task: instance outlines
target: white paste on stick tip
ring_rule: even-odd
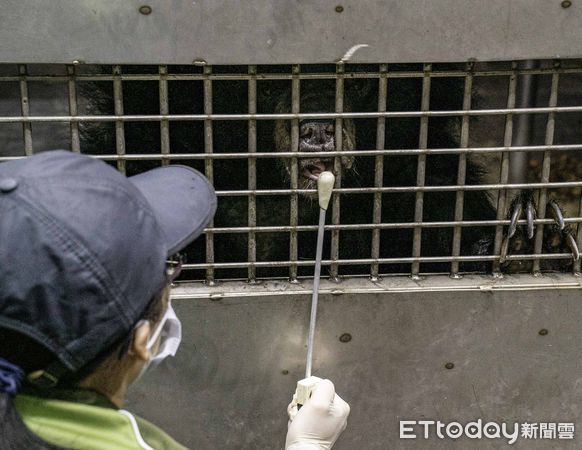
[[[318,190],[319,205],[322,210],[327,210],[328,206],[331,196],[335,181],[335,177],[332,172],[327,171],[323,171],[319,176],[317,184]]]

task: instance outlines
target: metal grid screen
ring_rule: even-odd
[[[582,65],[579,61],[543,61],[528,65],[509,62],[491,63],[401,65],[177,66],[0,65],[0,134],[3,138],[2,162],[59,146],[96,156],[130,175],[167,163],[187,164],[204,172],[217,189],[219,211],[202,238],[187,250],[184,280],[247,279],[278,278],[295,280],[313,273],[316,225],[315,186],[302,176],[302,161],[315,159],[337,174],[326,230],[326,246],[323,264],[332,280],[343,276],[366,275],[374,279],[389,274],[447,273],[456,276],[465,272],[492,273],[555,270],[578,273],[581,264],[573,259],[573,241],[582,242],[580,194],[582,182],[578,180],[582,97],[575,94],[581,85]],[[301,144],[311,139],[309,124],[332,123],[329,139],[334,148],[304,150]],[[527,237],[529,197],[535,210],[533,237]],[[508,238],[511,216],[518,219],[516,236]],[[563,223],[555,207],[551,199],[557,199],[563,211]],[[330,96],[330,103],[317,99]]]

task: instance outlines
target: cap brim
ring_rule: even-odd
[[[212,186],[206,178],[199,172],[187,166],[172,165],[154,169],[128,178],[146,198],[154,212],[167,240],[168,256],[172,255],[184,248],[200,235],[215,214],[217,203],[216,195]]]

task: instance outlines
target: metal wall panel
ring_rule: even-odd
[[[235,0],[152,0],[148,2],[107,0],[57,0],[49,2],[36,0],[4,0],[0,17],[0,62],[71,63],[76,60],[90,63],[189,64],[195,61],[205,61],[209,64],[243,64],[328,63],[337,61],[356,45],[365,44],[370,47],[358,49],[352,59],[358,62],[436,62],[457,61],[579,57],[582,53],[574,43],[582,39],[582,15],[578,3],[555,0],[344,0],[270,0],[239,1]],[[147,4],[151,12],[145,16],[139,9]]]
[[[333,449],[461,449],[506,448],[506,440],[399,440],[399,420],[484,421],[551,422],[578,422],[582,403],[580,350],[582,313],[579,278],[569,275],[549,275],[541,277],[514,276],[503,279],[475,276],[451,281],[448,277],[433,277],[418,281],[403,278],[385,279],[375,283],[368,280],[352,280],[337,284],[322,280],[314,360],[315,374],[333,379],[339,392],[352,406],[348,428]],[[286,408],[298,379],[303,377],[309,309],[309,282],[296,285],[286,283],[250,285],[225,283],[213,288],[188,286],[175,290],[174,304],[184,326],[184,340],[178,355],[151,373],[133,389],[127,408],[157,423],[191,448],[249,449],[282,448],[286,429]],[[554,448],[581,448],[582,430],[577,429],[575,441],[519,439],[513,448],[541,449]],[[340,342],[339,337],[346,332],[352,336],[350,342]],[[446,363],[454,363],[452,370],[445,368]]]

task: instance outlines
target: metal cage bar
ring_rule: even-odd
[[[257,175],[256,158],[251,157],[257,150],[257,124],[255,120],[248,121],[248,151],[249,155],[248,162],[248,186],[249,190],[256,190],[257,184],[256,179]],[[256,271],[253,264],[256,262],[256,236],[253,231],[249,231],[248,238],[248,260],[251,264],[248,269],[248,278],[249,282],[256,282]],[[257,87],[256,78],[252,77],[248,81],[248,112],[251,114],[256,114],[257,108]],[[248,223],[249,227],[255,227],[257,223],[257,213],[256,196],[251,194],[248,198]],[[249,66],[248,70],[250,75],[256,75],[257,70],[256,66]]]
[[[518,79],[517,108],[526,108],[535,105],[535,101],[537,92],[537,77],[533,75],[528,74],[526,75],[520,75]],[[535,119],[534,115],[520,115],[516,118],[514,138],[512,145],[517,146],[528,145],[530,142]],[[510,167],[509,180],[512,182],[521,182],[525,181],[527,168],[528,154],[523,152],[510,153]],[[538,65],[537,61],[527,60],[520,67],[534,68]]]
[[[576,242],[579,249],[582,245],[582,225],[579,223],[577,223],[576,230]],[[573,273],[577,275],[577,276],[581,276],[581,267],[582,263],[580,259],[579,259],[574,262],[573,269]],[[578,216],[582,216],[582,197],[581,195],[578,205]]]
[[[289,280],[293,283],[297,282],[298,271],[297,266],[294,262],[298,261],[298,236],[295,230],[298,224],[298,218],[299,200],[297,192],[290,195],[290,224],[292,228],[290,235],[289,251],[291,263],[289,267]],[[291,84],[291,107],[292,113],[297,114],[300,112],[300,66],[295,64],[292,68],[293,77]],[[291,147],[292,155],[297,154],[299,149],[299,119],[296,118],[291,120]],[[292,189],[298,189],[298,160],[294,155],[290,162],[290,183]]]
[[[518,75],[550,75],[554,73],[565,74],[582,74],[582,67],[567,67],[555,68],[551,67],[531,68],[524,67],[516,69],[477,69],[471,72],[475,77],[490,77]],[[235,74],[221,73],[213,73],[208,76],[196,73],[186,74],[168,73],[168,81],[202,81],[206,79],[225,81],[236,81],[247,80],[251,78],[250,74],[239,73]],[[389,70],[387,78],[391,79],[414,78],[423,78],[426,74],[421,70],[403,70],[393,71]],[[432,70],[431,78],[464,77],[471,73],[465,69],[455,70]],[[357,72],[345,72],[344,79],[376,79],[382,77],[378,71],[359,71]],[[27,75],[28,81],[55,82],[67,82],[68,77],[59,75]],[[81,73],[77,75],[77,79],[83,81],[113,81],[114,77],[107,74]],[[128,74],[121,74],[122,81],[159,81],[159,76],[150,74]],[[305,73],[300,74],[300,80],[318,80],[335,79],[335,74],[331,72],[325,73]],[[258,74],[261,80],[293,80],[293,73],[266,73]],[[0,75],[0,82],[5,81],[19,82],[20,76]]]
[[[364,150],[355,150],[351,151],[345,150],[340,153],[335,151],[323,152],[258,152],[253,154],[253,158],[261,158],[288,159],[306,157],[360,156],[400,156],[404,155],[433,154],[467,154],[476,153],[481,154],[505,152],[509,153],[543,151],[549,150],[557,152],[570,152],[582,150],[582,144],[566,144],[562,145],[542,145],[520,146],[473,147],[461,148],[407,149]],[[164,157],[170,160],[185,160],[248,159],[248,153],[216,153],[212,154],[200,153],[180,153],[170,154]],[[119,155],[115,154],[89,155],[97,159],[112,161],[122,160],[133,161],[161,160],[161,155],[155,154],[136,154]],[[9,157],[0,157],[0,162],[18,159],[23,156],[11,156]],[[512,183],[516,185],[525,183]]]
[[[253,154],[253,158],[272,158],[276,159],[285,158],[289,159],[321,156],[325,157],[340,156],[395,156],[424,154],[429,155],[453,155],[482,153],[481,154],[506,152],[513,153],[545,151],[560,152],[572,152],[582,150],[582,144],[566,144],[564,145],[533,145],[514,147],[501,146],[497,147],[437,148],[417,149],[357,150],[345,150],[340,153],[335,151],[323,152],[258,152]],[[183,160],[248,159],[248,152],[242,153],[178,153],[166,155],[164,159],[175,160]],[[115,154],[89,155],[94,158],[109,161],[123,160],[128,161],[157,161],[162,159],[162,155],[154,154],[135,153],[120,155]],[[0,162],[13,160],[22,158],[22,156],[1,156]],[[511,185],[522,185],[527,187],[528,183],[512,182]]]
[[[369,112],[300,113],[264,114],[191,114],[145,115],[89,115],[67,116],[8,116],[0,117],[0,123],[81,122],[157,122],[162,120],[175,121],[203,121],[264,120],[288,120],[297,119],[301,120],[318,119],[376,119],[380,117],[391,118],[415,118],[479,116],[500,116],[524,114],[571,113],[582,113],[582,106],[565,106],[563,107],[511,108],[468,110],[470,111],[455,110],[407,111]]]
[[[68,100],[69,114],[75,117],[78,113],[76,80],[75,73],[75,65],[67,65],[67,72],[69,76],[67,85],[68,87]],[[71,122],[70,126],[71,148],[73,152],[80,153],[80,138],[78,122]]]
[[[343,75],[345,71],[344,63],[336,64],[335,108],[335,113],[342,113],[344,109],[344,80]],[[340,116],[335,119],[335,125],[334,129],[335,139],[335,147],[338,152],[343,151],[343,118]],[[330,256],[332,260],[339,260],[339,241],[340,239],[339,230],[336,229],[331,232],[331,249]],[[335,155],[334,162],[335,184],[333,189],[341,189],[343,166],[342,168],[341,157]],[[332,224],[336,225],[340,223],[340,195],[334,195],[332,198]],[[334,280],[339,280],[339,264],[332,264],[330,268],[330,277]]]
[[[171,66],[156,66],[152,74],[123,73],[123,66],[113,66],[111,73],[86,74],[79,66],[66,65],[66,76],[28,75],[37,71],[24,64],[17,65],[17,76],[0,76],[0,83],[19,81],[21,115],[0,117],[0,124],[18,123],[22,125],[25,155],[34,154],[32,130],[34,123],[65,123],[69,125],[72,151],[81,151],[80,123],[110,123],[115,130],[115,149],[93,157],[114,162],[125,173],[127,161],[158,161],[164,164],[177,160],[204,161],[205,172],[211,183],[221,168],[213,160],[240,159],[248,161],[247,188],[216,191],[219,197],[247,197],[248,225],[215,227],[213,222],[206,228],[206,263],[184,265],[186,269],[205,271],[207,283],[214,284],[216,269],[245,269],[250,282],[257,280],[257,268],[278,267],[288,268],[290,282],[298,281],[298,268],[313,265],[313,261],[299,259],[301,233],[317,231],[317,225],[300,225],[300,195],[317,193],[315,189],[301,189],[298,168],[299,158],[333,157],[336,176],[330,223],[324,227],[331,236],[330,258],[322,263],[330,267],[330,279],[338,280],[339,274],[351,274],[350,270],[343,271],[342,266],[369,265],[370,279],[377,280],[382,276],[379,265],[410,264],[412,277],[420,276],[422,263],[447,263],[452,277],[461,276],[460,264],[464,262],[489,262],[499,274],[504,232],[510,222],[506,214],[511,190],[530,189],[539,191],[538,213],[533,255],[510,254],[507,261],[531,261],[535,273],[541,270],[541,261],[572,258],[568,253],[544,254],[544,225],[553,225],[554,219],[545,217],[549,189],[582,188],[582,181],[550,181],[551,156],[556,152],[576,152],[582,150],[582,144],[554,144],[555,121],[559,114],[582,114],[582,105],[558,106],[558,81],[562,74],[582,75],[582,67],[540,66],[521,67],[513,63],[510,70],[475,70],[479,63],[469,63],[457,70],[435,70],[436,65],[424,64],[422,70],[402,71],[387,64],[380,64],[377,71],[352,72],[349,65],[338,63],[330,73],[305,73],[311,69],[293,65],[289,73],[261,73],[258,66],[246,66],[246,73],[215,73],[211,66],[205,66],[200,74],[173,74]],[[64,82],[68,83],[68,115],[30,116],[29,82]],[[158,81],[159,115],[125,115],[123,102],[125,83],[134,81]],[[246,114],[213,114],[213,80],[245,81],[248,89],[248,109]],[[302,119],[327,119],[335,121],[335,151],[299,152],[299,126]],[[112,81],[114,110],[112,115],[79,114],[78,82]],[[202,114],[170,114],[169,80],[202,80],[204,106]],[[160,122],[160,152],[156,154],[126,154],[125,122]],[[308,113],[301,112],[301,80],[335,80],[335,105],[332,111]],[[214,153],[213,122],[245,119],[248,125],[248,150]],[[256,80],[289,80],[291,87],[291,112],[257,114],[260,83]],[[430,110],[431,79],[447,77],[464,78],[463,105],[461,110]],[[500,108],[474,109],[472,93],[479,76],[502,76],[508,78],[506,105]],[[393,93],[389,92],[388,79],[423,79],[420,110],[389,111],[387,107]],[[504,145],[469,147],[471,117],[505,116]],[[386,149],[386,119],[419,118],[418,148]],[[520,78],[551,74],[550,102],[543,108],[521,103],[516,107],[517,90]],[[289,166],[290,188],[257,189],[257,162],[258,158],[285,159]],[[416,185],[384,186],[385,156],[416,155]],[[170,129],[172,121],[201,122],[204,130],[204,143],[186,153],[171,152]],[[257,196],[289,196],[290,216],[288,226],[259,226]],[[461,121],[459,148],[428,148],[430,117],[455,118]],[[382,223],[383,193],[415,193],[414,219],[410,222]],[[346,101],[346,79],[371,79],[378,91],[376,111],[352,111]],[[472,156],[501,153],[499,181],[466,186],[468,161]],[[291,146],[289,151],[275,152],[273,148],[258,147],[260,121],[289,120]],[[427,155],[459,155],[455,184],[426,185]],[[463,220],[467,191],[489,191],[497,194],[497,213],[490,220]],[[344,149],[344,126],[348,119],[372,119],[376,121],[375,140],[369,139],[371,147],[350,150]],[[513,165],[512,154],[543,151],[541,182],[531,183],[509,177]],[[372,201],[371,223],[343,224],[340,215],[341,195],[367,195]],[[221,255],[215,256],[215,235],[245,233],[248,238],[247,261],[222,262]],[[289,257],[287,261],[258,260],[257,238],[260,233],[285,233],[289,239]],[[425,192],[455,192],[454,220],[425,221]],[[491,254],[463,256],[462,240],[469,227],[490,227],[496,231]],[[381,257],[382,230],[409,229],[413,235],[412,250],[406,257]],[[449,252],[429,257],[422,257],[422,229],[450,228],[453,240]],[[353,231],[371,231],[370,258],[340,258],[340,239]],[[375,165],[365,184],[345,186],[353,180],[343,177],[341,159],[346,156],[373,157]],[[535,145],[515,140],[521,119],[532,121],[535,114],[548,115],[544,145]],[[582,199],[580,200],[578,217],[565,217],[564,222],[576,228],[577,243],[582,242]],[[0,162],[17,159],[23,156],[4,156]],[[573,272],[580,272],[580,261],[574,263]],[[528,222],[520,218],[518,225],[523,226]]]
[[[30,116],[30,109],[28,89],[27,72],[27,65],[18,65],[19,75],[20,95],[21,113],[23,118]],[[22,121],[25,155],[29,156],[33,154],[32,139],[32,127],[31,123],[27,121]]]
[[[473,81],[473,76],[470,74],[465,77],[463,97],[463,110],[468,110],[471,108]],[[467,153],[459,153],[457,177],[457,185],[464,185],[466,179],[467,157]],[[459,222],[463,220],[464,201],[464,191],[459,191],[456,193],[455,206],[455,211],[454,216],[455,222]],[[463,116],[461,126],[460,147],[464,148],[468,147],[469,141],[469,116]],[[459,256],[461,249],[461,239],[462,231],[460,226],[455,225],[453,233],[452,256]],[[451,265],[451,276],[454,278],[459,277],[459,263],[455,260]],[[467,71],[470,73],[474,64],[470,62],[467,65]]]
[[[474,256],[461,256],[455,257],[451,256],[421,257],[381,258],[374,260],[370,258],[358,259],[322,260],[322,265],[329,266],[333,264],[348,265],[370,265],[374,263],[381,264],[401,264],[426,263],[451,263],[455,261],[462,262],[491,262],[500,260],[500,255],[476,255]],[[225,269],[248,268],[251,263],[245,262],[235,262],[233,263],[217,263],[185,264],[181,267],[185,270],[214,269]],[[548,253],[538,255],[522,254],[509,255],[505,258],[509,261],[525,261],[532,260],[539,258],[550,260],[567,260],[572,258],[571,254],[567,253]],[[254,264],[257,268],[280,267],[288,267],[292,262],[291,261],[261,261]],[[301,260],[296,262],[298,266],[315,266],[315,260]],[[332,281],[336,281],[333,278],[329,277]]]
[[[422,186],[381,187],[383,188],[372,187],[356,188],[336,188],[333,193],[344,194],[366,194],[378,192],[391,193],[416,192],[442,192],[463,190],[468,191],[500,190],[529,188],[533,189],[542,188],[554,188],[577,187],[582,186],[581,180],[574,182],[559,182],[537,183],[517,183],[495,184],[465,185]],[[258,195],[288,195],[293,193],[312,194],[317,194],[317,189],[266,189],[257,191],[241,190],[216,191],[217,196],[247,196],[251,194]]]
[[[511,109],[515,107],[516,97],[517,75],[517,64],[513,63],[514,72],[509,78],[507,102],[507,109]],[[506,216],[506,203],[507,189],[502,189],[497,194],[497,219],[500,220]],[[508,147],[511,146],[513,137],[513,114],[509,113],[506,116],[504,135],[504,145]],[[508,152],[503,152],[502,157],[499,180],[501,184],[507,184],[509,176],[509,162],[510,160]],[[494,247],[494,255],[500,254],[501,250],[503,235],[503,227],[497,225],[496,229]],[[500,261],[496,260],[493,264],[493,273],[497,275],[500,274]]]
[[[169,110],[168,85],[167,74],[168,71],[167,66],[159,66],[159,72],[160,76],[159,83],[159,107],[161,115],[169,115]],[[169,165],[169,160],[165,156],[170,154],[170,138],[169,121],[163,118],[160,122],[160,139],[162,159],[162,165]]]
[[[456,226],[465,227],[477,227],[501,225],[505,226],[510,224],[510,219],[497,220],[450,221],[398,222],[382,223],[378,224],[372,223],[345,224],[333,225],[334,224],[325,225],[325,230],[353,230],[368,229],[372,230],[399,229],[420,227],[423,228],[451,228]],[[245,227],[208,227],[203,231],[217,234],[222,233],[247,233],[251,231],[258,233],[264,232],[266,233],[295,231],[299,232],[308,231],[317,231],[317,225],[299,225],[295,227],[287,226],[267,226]],[[564,217],[564,223],[576,224],[582,222],[582,217]],[[536,219],[533,221],[534,225],[541,224],[547,225],[554,223],[554,219]],[[528,223],[525,219],[519,219],[516,224],[524,225]]]
[[[550,145],[554,143],[555,120],[555,113],[549,113],[547,119],[545,134],[545,144]],[[551,165],[551,154],[548,150],[543,153],[541,183],[549,182]],[[558,101],[558,94],[559,74],[555,73],[552,77],[549,102],[550,107],[556,106]],[[547,202],[547,188],[541,188],[539,192],[539,196],[537,216],[541,219],[545,219]],[[536,228],[534,249],[534,253],[541,254],[543,241],[543,223],[539,223]],[[534,274],[540,273],[540,259],[533,260],[533,270]]]
[[[119,117],[123,117],[124,111],[122,83],[121,75],[122,71],[121,66],[117,65],[112,68],[114,77],[113,80],[113,90],[114,114]],[[125,144],[125,137],[124,122],[121,120],[115,120],[115,137],[116,153],[120,156],[125,155],[126,151]],[[126,173],[126,164],[124,159],[121,158],[117,160],[117,167],[120,172],[124,174]]]
[[[377,230],[415,228],[415,227],[428,228],[449,228],[457,226],[462,227],[492,226],[501,225],[510,225],[510,219],[502,220],[486,220],[464,221],[405,222],[380,223],[344,224],[336,225],[330,224],[325,226],[325,230]],[[261,233],[278,233],[313,231],[317,231],[318,227],[315,225],[299,225],[297,226],[267,226],[245,227],[207,227],[203,232],[216,234],[227,233],[246,233],[250,232]],[[564,218],[564,223],[577,224],[582,222],[582,217]],[[547,225],[554,223],[554,219],[535,219],[534,224],[542,223]],[[527,220],[523,219],[516,222],[521,225],[527,224]]]
[[[212,114],[213,101],[212,84],[212,80],[208,77],[203,80],[204,96],[204,113],[208,115]],[[211,120],[204,120],[204,152],[208,154],[213,154],[213,128]],[[210,264],[214,264],[214,235],[211,233],[206,233],[206,261]],[[212,159],[205,159],[205,175],[212,184],[214,181],[213,164]],[[206,268],[206,281],[210,286],[215,284],[214,268],[210,266]],[[203,71],[206,76],[212,74],[212,66],[205,66]],[[214,226],[214,218],[209,224],[210,228]]]
[[[388,69],[388,65],[384,64],[380,66],[380,71],[383,76],[380,77],[378,83],[378,112],[386,112],[387,96],[387,77],[385,76]],[[380,116],[377,121],[376,146],[376,150],[383,150],[385,147],[386,118]],[[383,187],[383,182],[384,160],[384,155],[377,155],[375,161],[375,178],[374,183],[375,187]],[[374,194],[373,213],[373,223],[377,224],[381,223],[382,211],[382,194],[378,192]],[[380,255],[380,229],[374,229],[372,234],[371,259],[378,259]],[[376,282],[379,278],[379,264],[371,264],[371,279]]]
[[[421,111],[428,111],[430,106],[430,88],[431,84],[430,73],[433,65],[425,64],[424,67],[425,75],[423,79],[422,88]],[[419,154],[417,164],[416,187],[424,187],[425,183],[426,169],[426,154]],[[416,191],[414,222],[422,222],[423,215],[424,193],[423,189]],[[419,136],[419,149],[426,149],[428,142],[428,117],[421,117]],[[422,229],[415,226],[413,234],[412,257],[420,257],[421,251],[421,235]],[[420,263],[416,261],[412,263],[411,274],[413,278],[418,277],[420,267]]]

